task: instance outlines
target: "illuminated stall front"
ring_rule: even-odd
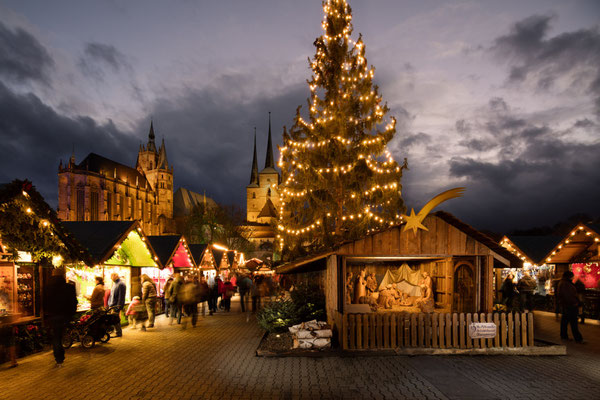
[[[189,247],[193,258],[195,263],[200,269],[203,275],[208,278],[216,276],[217,272],[217,265],[210,246],[203,244],[190,244]]]
[[[137,221],[90,221],[86,222],[63,222],[63,224],[83,246],[88,249],[94,260],[93,266],[81,265],[73,265],[67,266],[67,278],[75,283],[79,310],[90,309],[89,298],[95,286],[95,276],[103,277],[105,289],[111,289],[114,284],[110,276],[115,273],[126,283],[126,302],[130,302],[132,297],[141,294],[141,285],[140,278],[143,268],[148,268],[152,270],[159,270],[160,262]]]

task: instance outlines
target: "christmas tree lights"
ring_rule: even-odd
[[[308,249],[358,237],[369,232],[401,223],[405,209],[402,199],[400,181],[407,162],[400,166],[386,149],[386,144],[394,137],[396,121],[393,117],[384,122],[384,118],[389,109],[379,94],[377,86],[373,84],[374,68],[368,66],[362,36],[355,42],[350,37],[353,31],[351,9],[345,0],[330,0],[323,3],[324,17],[322,23],[324,33],[315,41],[316,52],[313,59],[309,61],[312,71],[311,79],[307,81],[311,94],[308,101],[309,118],[303,118],[297,108],[294,126],[288,131],[284,128],[283,145],[280,149],[279,166],[282,170],[282,200],[280,204],[277,237],[279,246],[293,252],[303,247]]]

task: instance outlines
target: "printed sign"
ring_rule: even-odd
[[[494,338],[496,335],[497,328],[495,323],[492,322],[488,323],[481,322],[483,323],[471,323],[469,326],[469,334],[470,338],[476,339],[483,338],[489,339],[490,338]]]

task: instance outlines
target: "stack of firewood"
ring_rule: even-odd
[[[289,327],[289,331],[292,333],[293,339],[293,348],[312,349],[322,349],[331,347],[332,330],[330,325],[323,321],[313,320]]]

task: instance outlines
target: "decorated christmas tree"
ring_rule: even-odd
[[[394,137],[396,120],[392,117],[386,120],[385,115],[389,110],[379,94],[377,86],[373,84],[374,68],[367,65],[364,42],[360,36],[356,42],[352,40],[351,7],[343,0],[330,0],[323,3],[324,17],[322,24],[324,34],[315,40],[316,53],[310,64],[313,74],[308,83],[312,97],[308,98],[309,117],[304,120],[298,107],[294,124],[288,132],[284,129],[279,165],[282,169],[282,198],[277,229],[279,247],[296,256],[301,249],[310,251],[400,223],[405,208],[401,195],[401,176],[406,164],[400,166],[386,149],[386,144]]]

